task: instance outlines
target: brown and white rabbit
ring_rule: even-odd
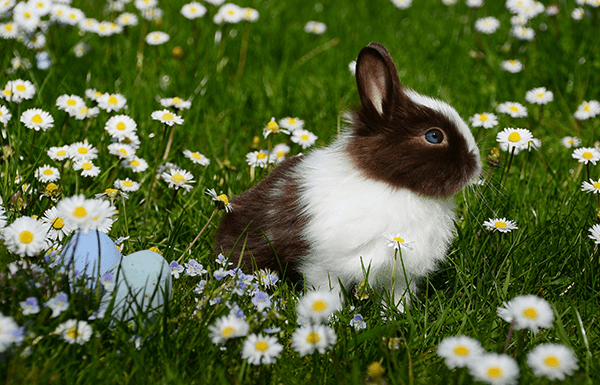
[[[232,252],[232,262],[237,262],[244,248],[242,265],[245,269],[268,268],[310,287],[339,289],[339,282],[347,288],[364,280],[367,269],[370,284],[384,288],[394,295],[394,303],[403,309],[402,299],[406,292],[415,288],[415,280],[434,270],[438,262],[442,260],[453,237],[454,205],[453,196],[479,174],[481,165],[478,147],[468,127],[453,107],[442,101],[418,94],[400,83],[395,66],[387,50],[381,44],[373,42],[362,49],[357,59],[356,78],[362,107],[348,115],[349,129],[341,134],[333,144],[287,160],[277,167],[262,181],[250,190],[231,200],[232,211],[224,216],[217,233],[217,248],[226,253]],[[402,249],[401,260],[390,245],[390,235],[402,237],[411,248]]]

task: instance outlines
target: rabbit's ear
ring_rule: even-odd
[[[380,118],[386,119],[391,117],[391,113],[401,94],[401,86],[393,60],[384,46],[376,42],[372,42],[367,46],[362,49],[358,56],[356,68],[356,77],[359,94],[363,108],[371,112],[376,112]]]

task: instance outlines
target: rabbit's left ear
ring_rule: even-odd
[[[395,104],[401,93],[401,86],[395,65],[390,55],[384,46],[376,42],[372,42],[361,50],[357,59],[356,72],[356,76],[358,91],[361,101],[363,107],[370,112],[375,112],[383,119],[389,119]]]

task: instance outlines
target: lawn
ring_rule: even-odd
[[[120,383],[449,384],[555,383],[531,362],[531,352],[555,344],[566,347],[568,355],[545,365],[565,383],[593,384],[600,375],[599,277],[600,211],[600,121],[600,13],[597,0],[523,2],[444,0],[299,1],[237,0],[237,7],[211,0],[182,11],[184,0],[74,1],[69,5],[6,0],[0,2],[0,157],[0,379],[9,384]],[[374,40],[388,47],[403,85],[452,105],[472,130],[481,154],[482,174],[456,195],[455,237],[438,269],[420,281],[404,312],[386,304],[379,291],[365,284],[344,288],[342,301],[271,275],[236,271],[235,255],[220,256],[215,246],[216,231],[227,201],[262,181],[276,165],[259,159],[279,145],[286,158],[329,145],[347,126],[343,115],[361,106],[352,65],[361,49]],[[103,229],[118,259],[139,252],[168,268],[152,298],[158,309],[132,307],[128,317],[119,317],[118,301],[110,297],[120,276],[89,279],[68,272],[58,264],[79,230]],[[501,374],[486,370],[486,361],[476,355],[466,367],[455,368],[438,347],[455,336],[469,336]],[[537,327],[498,316],[524,298],[535,299],[548,318]],[[315,143],[305,143],[286,133],[263,132],[288,117],[301,121]],[[78,200],[100,221],[72,222],[61,214]],[[313,302],[326,303],[333,314],[309,321],[301,316],[314,293]],[[515,150],[500,142],[513,131],[532,138]],[[79,108],[69,110],[68,98]]]

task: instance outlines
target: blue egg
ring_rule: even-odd
[[[120,251],[109,236],[102,232],[93,230],[87,233],[81,232],[74,234],[61,252],[65,266],[73,267],[78,276],[83,276],[95,279],[104,275],[110,268],[121,260],[122,256]]]
[[[108,290],[102,297],[100,309],[106,311],[112,299],[113,293],[116,289],[112,316],[123,321],[130,320],[140,311],[146,314],[149,319],[153,319],[162,308],[164,303],[169,300],[171,294],[172,282],[169,264],[160,254],[149,250],[143,250],[124,257],[121,262],[116,264],[108,271],[116,281],[116,285]]]

